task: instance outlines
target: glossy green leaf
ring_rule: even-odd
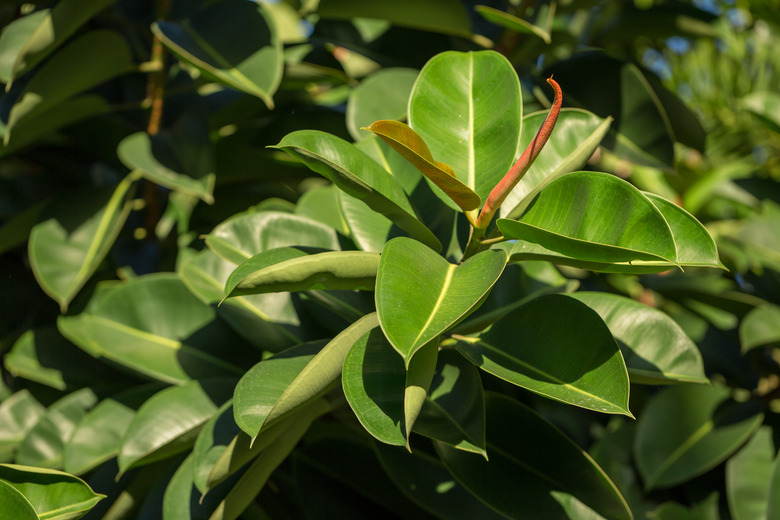
[[[44,8],[13,20],[5,26],[0,34],[0,82],[7,84],[11,83],[13,78],[15,65],[21,54],[41,25],[51,21],[51,9]],[[10,90],[10,86],[6,86],[6,91]]]
[[[549,398],[595,411],[631,415],[628,409],[629,381],[623,358],[612,334],[597,313],[569,296],[552,294],[535,298],[499,320],[480,338],[463,338],[458,344],[458,350],[479,368],[510,382]]]
[[[587,305],[600,315],[618,342],[632,382],[648,384],[661,384],[673,382],[709,382],[704,372],[702,357],[697,347],[674,320],[659,310],[622,296],[606,293],[580,291],[570,295]]]
[[[3,480],[0,480],[0,506],[3,512],[15,520],[40,520],[34,508],[19,490]]]
[[[761,424],[763,417],[754,403],[735,403],[729,399],[730,393],[728,389],[718,386],[696,385],[683,385],[664,389],[650,400],[639,418],[634,448],[637,465],[647,489],[665,488],[687,481],[707,471],[724,460],[743,444]]]
[[[241,432],[240,428],[236,425],[233,416],[232,400],[224,403],[217,412],[213,414],[200,431],[192,449],[192,484],[203,493],[209,488],[209,476],[218,460],[223,456],[228,448]]]
[[[247,349],[240,349],[241,343],[228,327],[216,319],[216,314],[213,308],[203,303],[188,290],[175,274],[159,273],[135,278],[113,289],[97,302],[95,307],[77,316],[60,316],[58,326],[62,334],[89,353],[106,358],[130,370],[159,381],[177,384],[200,378],[226,375],[237,376],[243,372],[237,365],[247,361]]]
[[[775,305],[767,304],[762,306],[757,307],[746,315],[740,324],[739,333],[743,352],[759,347],[776,343],[780,343],[780,307]]]
[[[401,121],[405,120],[407,116],[407,106],[412,87],[419,71],[413,69],[392,67],[381,69],[365,78],[360,84],[351,91],[347,105],[346,114],[347,126],[351,136],[356,142],[368,138],[370,134],[360,129],[376,121],[386,119]]]
[[[229,0],[199,11],[193,16],[178,23],[159,20],[152,25],[152,31],[166,46],[182,60],[224,84],[260,98],[269,108],[273,107],[272,96],[280,83],[283,63],[281,45],[274,26],[262,4],[245,2],[241,0]],[[236,38],[235,34],[242,34],[242,38]]]
[[[435,374],[427,394],[427,398],[414,424],[413,431],[427,437],[447,443],[459,449],[485,455],[485,420],[484,393],[479,375],[474,365],[452,350],[443,350],[439,352]]]
[[[520,87],[515,70],[505,57],[493,51],[461,53],[452,51],[439,54],[430,60],[421,71],[413,89],[409,105],[409,124],[426,143],[433,157],[451,167],[457,179],[473,191],[484,201],[491,190],[504,176],[513,164],[518,146],[522,116]],[[457,206],[445,195],[442,200],[455,210]]]
[[[74,520],[81,517],[94,507],[105,495],[95,493],[85,482],[78,478],[63,472],[53,470],[9,464],[0,464],[0,482],[10,485],[20,492],[34,509],[36,519],[65,520]],[[0,497],[0,505],[4,514],[8,514],[13,509],[6,509]],[[21,515],[7,518],[21,519],[26,517]]]
[[[17,463],[26,465],[50,468],[62,467],[64,447],[77,425],[86,414],[88,409],[95,405],[97,401],[95,394],[88,388],[84,388],[61,398],[50,406],[44,415],[27,434],[19,446],[16,458]]]
[[[379,328],[375,328],[358,339],[347,355],[343,365],[342,384],[347,401],[360,422],[370,434],[383,443],[399,446],[406,446],[408,437],[404,427],[404,397],[406,374],[403,361],[393,349]]]
[[[8,117],[7,130],[4,143],[9,144],[14,126],[21,120],[41,114],[60,103],[77,94],[94,87],[114,77],[132,70],[133,62],[129,47],[124,38],[117,33],[107,30],[92,30],[69,43],[44,63],[22,90]],[[73,69],[79,69],[79,74],[70,74]]]
[[[339,234],[347,237],[350,235],[350,231],[340,211],[338,197],[339,193],[343,193],[334,185],[331,184],[327,186],[311,189],[307,191],[300,197],[295,205],[294,213],[303,217],[326,224],[335,230]]]
[[[359,251],[336,251],[308,255],[268,265],[262,258],[263,252],[255,256],[240,265],[236,272],[239,276],[231,275],[226,284],[226,297],[274,292],[313,290],[323,289],[328,290],[374,290],[376,275],[379,263],[379,254]],[[247,270],[252,274],[244,275]]]
[[[337,197],[340,211],[349,230],[352,239],[358,249],[370,252],[381,253],[385,245],[389,240],[398,236],[405,236],[404,232],[390,220],[383,215],[374,211],[360,200],[340,191]]]
[[[300,328],[300,321],[289,293],[277,293],[236,297],[223,301],[225,284],[236,266],[207,248],[180,265],[179,276],[190,291],[206,304],[219,304],[216,310],[218,315],[228,323],[236,332],[256,346],[272,351],[278,351],[299,343],[305,332]]]
[[[267,419],[285,392],[311,361],[325,346],[326,341],[315,341],[295,346],[285,350],[255,365],[242,377],[235,389],[233,405],[236,424],[254,440],[263,428],[269,427],[271,423]]]
[[[773,480],[773,475],[777,466],[777,451],[774,446],[771,427],[764,426],[760,428],[746,445],[726,462],[726,488],[730,512],[734,520],[745,520],[759,518],[770,518],[768,514],[769,498],[780,493],[780,480]]]
[[[8,447],[14,448],[23,441],[27,434],[41,418],[45,414],[46,410],[27,389],[22,389],[5,399],[0,404],[0,445],[0,449]]]
[[[327,178],[345,192],[362,201],[372,209],[387,217],[411,235],[432,248],[440,251],[441,245],[438,240],[431,232],[417,217],[406,194],[397,180],[372,159],[353,145],[333,135],[318,131],[302,130],[286,135],[276,147],[288,153],[302,162],[311,169]]]
[[[354,144],[356,147],[371,157],[395,178],[397,179],[406,193],[414,199],[415,191],[423,178],[421,172],[411,163],[398,153],[387,143],[375,135],[364,132],[368,136]],[[424,214],[425,207],[417,207]]]
[[[406,238],[396,238],[389,242],[383,251],[378,273],[375,298],[380,324],[388,339],[408,366],[413,355],[421,347],[470,314],[481,302],[503,271],[507,259],[502,251],[490,250],[475,255],[462,264],[454,265],[420,243]]]
[[[628,505],[613,483],[585,452],[552,425],[529,408],[501,394],[488,394],[486,401],[487,415],[487,449],[490,460],[458,450],[440,442],[434,443],[441,459],[457,481],[486,504],[508,518],[539,519],[567,519],[564,509],[553,494],[561,493],[570,494],[609,520],[632,518]]]
[[[148,384],[129,389],[103,400],[90,410],[78,424],[68,440],[64,452],[63,467],[68,473],[83,474],[116,456],[118,452],[121,440],[141,404],[162,388],[161,384]]]
[[[124,138],[117,146],[117,156],[130,170],[139,170],[145,178],[157,184],[185,194],[195,196],[209,203],[214,203],[213,192],[215,182],[214,161],[209,135],[209,129],[205,121],[195,117],[184,117],[169,131],[165,131],[153,136],[143,132],[136,132]]]
[[[480,208],[482,201],[479,196],[468,186],[458,179],[450,166],[435,160],[423,139],[413,130],[403,123],[390,120],[380,120],[374,122],[364,129],[369,130],[379,137],[412,164],[461,208],[464,212]]]
[[[407,449],[411,450],[409,443],[409,435],[426,401],[428,391],[432,382],[437,363],[438,353],[438,337],[416,351],[412,357],[407,368],[403,402],[404,410],[404,428],[407,438]]]
[[[380,0],[319,0],[316,13],[323,18],[330,18],[352,20],[356,18],[369,18],[389,21],[391,23],[413,28],[466,37],[471,36],[470,23],[465,7],[459,2],[455,0],[432,0],[422,4],[413,0],[399,0],[392,2],[387,2]]]
[[[34,226],[30,234],[28,248],[32,269],[40,285],[65,311],[71,301],[95,271],[112,246],[130,211],[130,198],[135,177],[129,175],[116,188],[89,193],[73,194],[80,202],[75,206],[71,197],[61,199],[44,210],[39,223]],[[69,254],[62,254],[65,249]]]
[[[487,20],[493,23],[517,32],[533,34],[541,39],[548,45],[551,41],[551,36],[549,32],[523,19],[506,12],[488,6],[478,5],[474,9]]]
[[[520,216],[535,195],[543,187],[564,174],[580,169],[585,165],[598,147],[608,130],[612,121],[610,117],[602,119],[587,111],[564,107],[560,112],[552,135],[529,169],[505,200],[500,210],[501,217],[516,218]],[[541,111],[524,116],[519,145],[519,154],[532,141],[547,115],[547,111]]]
[[[439,460],[426,454],[410,453],[395,447],[375,443],[375,450],[383,469],[401,491],[413,501],[438,518],[445,518],[455,520],[472,520],[477,518],[487,520],[505,519],[506,517],[487,507],[456,481]]]
[[[206,244],[218,255],[235,264],[240,264],[257,254],[270,249],[289,246],[301,246],[318,247],[329,250],[340,250],[339,244],[335,231],[324,224],[295,215],[273,211],[241,214],[218,225],[206,238]]]
[[[574,172],[559,178],[544,188],[532,204],[518,220],[498,219],[498,226],[505,237],[536,243],[543,247],[583,261],[598,262],[628,262],[636,260],[666,261],[670,268],[676,263],[677,255],[674,237],[663,215],[649,199],[627,182],[608,174],[592,172]]]
[[[132,468],[170,457],[192,446],[199,430],[203,425],[231,395],[234,387],[234,380],[225,378],[216,378],[197,381],[191,381],[180,386],[170,387],[159,392],[145,402],[141,406],[124,432],[119,449],[118,461],[121,474]]]

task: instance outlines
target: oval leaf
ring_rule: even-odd
[[[766,304],[757,307],[750,311],[744,318],[740,324],[739,334],[743,352],[759,347],[776,343],[780,343],[780,306],[770,304]]]
[[[780,480],[773,480],[773,475],[777,466],[776,451],[773,444],[771,428],[765,426],[760,428],[746,445],[726,462],[726,488],[730,512],[735,520],[745,520],[759,518],[776,519],[767,515],[770,498],[780,493]]]
[[[371,135],[360,131],[362,127],[367,126],[376,120],[389,119],[400,121],[406,120],[409,95],[418,74],[417,70],[405,68],[383,68],[362,80],[360,84],[351,91],[347,105],[346,114],[347,126],[351,136],[356,142],[367,138]]]
[[[458,350],[480,368],[507,381],[549,398],[595,411],[631,415],[628,409],[629,381],[624,362],[614,338],[598,314],[582,303],[566,295],[551,294],[535,298],[499,320],[480,338],[464,338],[458,344]]]
[[[401,237],[389,241],[382,254],[377,279],[375,300],[381,326],[391,344],[404,359],[407,367],[415,351],[470,314],[481,302],[503,271],[507,257],[502,251],[490,250],[479,253],[460,265],[451,264],[433,251],[416,241]]]

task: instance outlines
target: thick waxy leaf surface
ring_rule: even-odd
[[[114,189],[102,190],[95,192],[74,194],[80,203],[74,205],[71,198],[63,199],[46,208],[31,232],[28,247],[32,269],[41,287],[66,310],[70,302],[97,268],[113,244],[130,211],[130,199],[134,177],[128,176]]]
[[[519,140],[522,112],[520,87],[516,73],[507,59],[493,51],[461,53],[452,51],[442,53],[429,60],[419,75],[412,92],[409,105],[409,124],[426,143],[433,157],[451,167],[457,179],[484,200],[513,164]],[[442,200],[454,209],[459,209],[448,196],[442,196]]]
[[[74,476],[58,471],[33,467],[8,464],[0,464],[0,484],[10,485],[23,495],[32,507],[35,514],[30,518],[39,519],[62,520],[73,520],[81,517],[94,507],[105,495],[97,494],[82,480]],[[4,492],[0,489],[0,510],[8,519],[21,520],[27,518],[23,512],[18,516],[5,500]]]
[[[375,450],[383,469],[401,491],[413,501],[437,517],[458,520],[472,520],[477,518],[488,520],[506,519],[506,517],[487,507],[455,480],[439,460],[426,454],[406,452],[398,448],[376,444]]]
[[[375,300],[381,326],[392,345],[403,358],[407,367],[415,351],[464,318],[476,308],[501,274],[506,262],[506,256],[502,251],[490,250],[477,254],[460,265],[453,265],[420,243],[407,238],[396,238],[388,243],[383,252],[377,277]]]
[[[407,449],[411,450],[409,443],[409,435],[426,401],[427,394],[433,378],[436,367],[438,354],[438,337],[419,349],[412,358],[407,370],[404,393],[404,430],[407,434]]]
[[[665,261],[669,264],[676,264],[677,254],[674,236],[662,214],[651,201],[629,183],[608,174],[589,172],[576,172],[561,177],[544,188],[534,202],[518,220],[498,219],[498,227],[506,238],[523,240],[539,244],[543,247],[583,261],[598,262],[629,262],[635,260]]]
[[[759,429],[748,443],[726,462],[726,488],[730,511],[734,520],[745,520],[757,518],[766,518],[770,520],[776,520],[778,511],[773,512],[774,516],[769,516],[770,497],[780,495],[780,478],[774,480],[773,475],[778,473],[778,459],[772,438],[772,429],[765,426]]]
[[[373,290],[380,259],[379,254],[359,251],[339,251],[306,255],[270,265],[258,255],[241,264],[237,270],[239,276],[232,276],[228,279],[226,287],[227,297],[250,294],[259,294],[272,292],[314,290],[320,289],[335,290]],[[246,270],[252,273],[240,278]]]
[[[432,182],[448,196],[464,211],[474,210],[481,206],[481,199],[473,190],[458,179],[450,166],[435,160],[423,139],[409,127],[403,123],[389,120],[381,120],[373,123],[366,128],[378,136],[412,164]]]
[[[717,386],[695,385],[682,385],[663,390],[648,403],[639,419],[634,448],[636,462],[647,489],[663,488],[679,484],[705,472],[720,463],[744,443],[762,423],[763,415],[754,403],[735,403],[729,399],[730,390]]]
[[[323,187],[314,188],[307,191],[299,198],[294,208],[294,214],[302,216],[315,221],[323,223],[331,227],[341,235],[348,237],[350,236],[350,231],[345,222],[339,207],[338,195],[342,193],[337,186],[331,184]]]
[[[740,324],[739,333],[743,352],[758,347],[771,344],[780,343],[780,307],[769,304],[757,307],[748,313]]]
[[[293,132],[284,137],[276,147],[288,153],[302,162],[312,170],[324,176],[348,194],[362,201],[371,208],[385,216],[407,232],[433,249],[440,250],[441,246],[438,240],[431,232],[417,217],[403,189],[397,180],[372,159],[353,145],[333,135],[318,131],[305,130]]]
[[[661,384],[678,381],[683,382],[707,382],[700,352],[696,346],[672,318],[658,310],[625,297],[607,293],[587,292],[580,291],[570,295],[587,305],[601,316],[618,342],[632,383]]]
[[[333,229],[325,225],[309,219],[295,215],[273,211],[244,214],[230,219],[218,225],[206,238],[206,244],[218,255],[235,264],[240,264],[257,254],[270,249],[289,246],[302,246],[317,247],[329,250],[340,250],[337,235]]]
[[[495,323],[488,332],[478,339],[466,338],[457,344],[459,351],[480,368],[501,378],[544,396],[566,403],[601,412],[631,415],[628,409],[629,382],[623,358],[612,334],[597,313],[582,303],[566,295],[551,294],[539,297],[521,306]]]
[[[37,513],[33,507],[20,491],[7,482],[0,480],[0,506],[4,513],[17,520],[39,520]]]
[[[179,23],[159,20],[152,25],[152,31],[167,47],[181,59],[224,84],[262,99],[269,108],[273,107],[272,95],[276,90],[281,79],[283,60],[281,43],[263,5],[258,3],[248,3],[241,0],[228,0],[200,11],[194,16]]]
[[[612,118],[602,119],[589,112],[580,109],[564,108],[560,112],[551,138],[545,145],[529,169],[505,200],[500,210],[501,217],[515,218],[521,215],[536,193],[543,187],[562,175],[579,169],[584,166],[597,148],[609,129]],[[518,155],[531,142],[547,116],[547,111],[541,111],[524,116],[520,137]]]
[[[199,430],[203,425],[231,395],[236,380],[224,378],[217,378],[198,381],[191,381],[183,385],[168,388],[157,393],[143,404],[126,429],[119,449],[118,460],[120,472],[124,472],[133,467],[150,463],[183,451],[192,445]]]
[[[349,230],[352,240],[359,249],[370,252],[381,253],[385,245],[390,239],[400,236],[405,236],[404,232],[390,220],[383,215],[374,211],[360,200],[340,191],[337,198],[339,205],[339,210]]]
[[[76,316],[59,318],[58,326],[63,335],[91,354],[104,357],[135,372],[160,381],[171,383],[183,383],[196,378],[225,375],[239,375],[243,372],[235,365],[246,362],[247,350],[239,351],[240,340],[227,327],[217,320],[214,309],[195,297],[174,274],[156,274],[136,278],[109,291],[88,311]]]
[[[538,519],[569,519],[552,493],[570,494],[607,519],[632,519],[631,513],[624,499],[612,482],[595,462],[573,442],[548,422],[530,409],[501,394],[488,394],[486,402],[487,412],[487,449],[490,460],[461,451],[441,442],[435,442],[436,450],[447,468],[460,484],[492,508],[509,518]]]
[[[45,414],[46,410],[27,389],[22,389],[0,402],[0,424],[4,425],[0,429],[0,452],[13,449],[24,440],[28,431],[33,428],[40,418]]]
[[[350,93],[346,113],[347,126],[352,138],[358,141],[368,138],[370,134],[360,129],[369,125],[375,121],[387,119],[401,121],[406,120],[409,95],[418,74],[417,70],[405,68],[385,68],[379,70],[366,78]]]
[[[271,426],[269,418],[274,408],[291,385],[315,356],[325,345],[325,341],[316,341],[298,345],[283,351],[255,365],[242,377],[235,389],[233,404],[236,424],[245,432],[254,439],[262,429]],[[295,406],[291,403],[288,409],[283,402],[279,407],[285,407],[284,413],[289,413]],[[317,387],[311,396],[312,399],[321,391]],[[283,415],[278,410],[275,414],[277,420]],[[322,386],[327,387],[329,383],[320,380]]]
[[[372,158],[399,181],[407,195],[413,197],[418,185],[423,178],[421,172],[388,144],[377,136],[364,131],[368,137],[356,143],[355,146]],[[417,207],[424,215],[426,207]]]
[[[36,73],[25,86],[9,114],[5,142],[9,144],[14,126],[23,119],[30,118],[43,113],[77,94],[94,87],[116,76],[129,71],[134,67],[130,51],[125,39],[117,33],[106,30],[93,30],[74,40],[49,59]],[[72,70],[79,70],[79,74],[73,74]]]

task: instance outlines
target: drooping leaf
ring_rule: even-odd
[[[551,36],[549,32],[523,19],[506,12],[488,6],[478,5],[474,9],[487,20],[493,23],[517,32],[532,34],[540,38],[548,45],[551,41]]]
[[[769,304],[757,307],[746,315],[740,324],[739,332],[742,349],[743,352],[762,346],[780,342],[780,307]]]
[[[41,24],[51,20],[51,9],[45,8],[20,17],[7,24],[0,35],[0,82],[7,84],[11,83],[14,75],[14,70],[16,63],[26,46]],[[10,86],[6,86],[6,91],[10,91]]]
[[[95,493],[84,481],[74,476],[55,470],[9,464],[0,464],[0,484],[10,485],[23,495],[33,508],[35,514],[31,517],[35,519],[66,520],[74,520],[81,517],[93,508],[105,495]],[[27,518],[24,513],[16,516],[17,512],[5,502],[3,494],[0,492],[0,511],[10,519],[19,520]]]
[[[338,233],[346,237],[350,237],[350,231],[340,211],[338,195],[342,192],[333,184],[327,186],[311,189],[307,191],[300,197],[295,205],[294,213],[309,219],[323,223],[333,228]]]
[[[649,401],[639,419],[634,449],[636,462],[647,489],[655,489],[669,487],[686,481],[705,472],[720,463],[744,443],[761,424],[763,417],[754,403],[737,403],[729,399],[730,393],[728,389],[718,386],[696,385],[681,385],[663,390]]]
[[[273,107],[272,96],[280,83],[283,63],[281,42],[263,4],[245,2],[241,0],[228,0],[199,11],[192,17],[177,23],[159,20],[152,25],[152,31],[166,46],[182,60],[199,69],[204,73],[226,85],[260,98],[269,108]]]
[[[362,201],[351,196],[340,190],[337,196],[340,212],[350,232],[351,237],[357,248],[367,252],[381,253],[385,245],[389,240],[398,236],[405,236],[404,232],[389,219],[383,215],[373,210]]]
[[[403,402],[404,410],[404,428],[407,438],[407,449],[411,450],[409,442],[409,435],[426,401],[428,391],[434,376],[438,355],[438,337],[416,351],[407,367]]]
[[[571,296],[584,303],[597,312],[607,325],[617,341],[625,361],[631,381],[635,383],[660,384],[675,382],[709,382],[704,372],[702,357],[697,347],[672,318],[658,310],[625,297],[607,293],[577,291]]]
[[[440,250],[441,246],[438,240],[418,218],[399,182],[376,162],[353,145],[335,136],[320,131],[302,130],[286,135],[276,147],[288,153],[316,172],[324,176],[349,195],[359,199],[374,210],[385,216],[407,232],[433,249]]]
[[[457,179],[484,200],[514,162],[522,123],[522,108],[519,82],[515,70],[506,58],[493,51],[461,53],[452,51],[442,53],[429,60],[419,75],[412,92],[409,105],[409,121],[412,128],[426,143],[433,157],[451,167]],[[452,209],[459,208],[450,198],[437,192]]]
[[[464,318],[477,307],[499,277],[505,266],[506,256],[502,251],[488,250],[473,256],[461,265],[453,265],[420,243],[410,239],[400,237],[388,242],[382,254],[377,279],[375,300],[381,326],[391,344],[403,358],[407,367],[415,351]]]
[[[768,515],[769,498],[776,495],[780,492],[780,480],[773,480],[773,475],[777,466],[777,451],[774,447],[771,428],[763,426],[756,432],[751,440],[739,451],[726,462],[726,488],[730,512],[735,520],[746,520],[756,518],[773,518]]]
[[[141,406],[124,432],[119,449],[118,462],[120,472],[172,456],[192,446],[199,430],[204,424],[230,396],[236,380],[224,378],[214,378],[190,382],[160,391],[145,402]]]
[[[674,237],[663,215],[649,199],[627,182],[607,174],[591,172],[574,172],[559,178],[544,188],[529,208],[518,220],[498,219],[498,226],[505,237],[536,243],[543,247],[583,261],[596,262],[628,262],[636,260],[648,260],[666,262],[670,268],[677,264],[677,254]]]
[[[113,244],[130,211],[130,199],[135,176],[129,175],[114,189],[103,189],[96,192],[75,194],[70,197],[64,198],[44,209],[39,222],[31,230],[28,248],[32,269],[40,285],[60,306],[63,311],[95,271]],[[79,199],[79,204],[72,204],[74,199]],[[62,250],[67,250],[68,254],[64,255]]]
[[[368,138],[370,134],[360,129],[378,120],[387,119],[402,121],[406,119],[409,94],[419,71],[413,69],[392,67],[381,69],[365,78],[360,84],[351,91],[347,105],[346,114],[347,126],[351,136],[356,142]]]
[[[459,351],[480,368],[503,379],[539,394],[562,402],[601,412],[631,415],[628,409],[629,382],[623,358],[612,334],[596,312],[567,295],[552,294],[535,298],[499,320],[480,338],[463,338],[458,344]]]
[[[454,448],[438,441],[434,442],[437,452],[449,471],[460,483],[483,502],[508,518],[541,519],[568,519],[563,507],[553,494],[562,493],[572,495],[608,520],[631,519],[632,515],[624,499],[612,482],[584,451],[534,411],[504,395],[491,393],[487,395],[487,449],[490,460]]]
[[[215,310],[195,297],[174,274],[159,273],[135,278],[109,291],[84,313],[74,316],[61,316],[58,320],[58,327],[63,335],[91,354],[104,357],[130,370],[159,381],[177,384],[200,378],[241,374],[242,370],[236,366],[247,361],[247,350],[239,348],[241,342],[224,324],[217,320]]]

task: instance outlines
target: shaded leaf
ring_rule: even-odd
[[[360,84],[351,91],[347,105],[346,114],[346,122],[351,136],[356,142],[368,138],[370,134],[360,131],[361,128],[381,119],[390,119],[400,121],[406,120],[409,95],[418,74],[417,70],[405,68],[391,68],[381,69],[365,78]]]
[[[10,447],[14,448],[23,441],[29,432],[47,411],[27,389],[21,389],[0,403],[0,437],[0,448]]]
[[[474,9],[487,20],[493,23],[517,32],[533,34],[541,39],[548,45],[551,41],[551,36],[549,32],[523,19],[506,12],[488,6],[478,5]]]
[[[403,401],[404,411],[404,429],[407,438],[406,445],[410,452],[409,436],[422,408],[426,402],[427,394],[434,376],[438,355],[438,337],[416,351],[412,357],[407,368]]]
[[[743,352],[762,346],[780,342],[780,307],[771,304],[767,304],[755,308],[748,313],[740,323],[739,334]]]
[[[745,520],[759,518],[772,519],[768,514],[769,499],[780,492],[780,481],[773,479],[777,464],[776,451],[773,444],[771,428],[765,426],[758,429],[751,440],[739,451],[726,462],[726,488],[730,512],[734,520]]]

